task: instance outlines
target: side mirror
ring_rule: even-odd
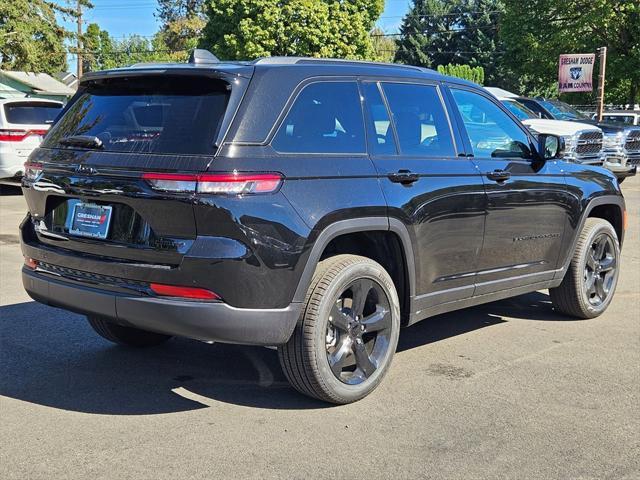
[[[550,134],[538,134],[538,140],[537,151],[540,158],[546,160],[560,158],[563,156],[565,148],[565,142],[563,137]]]

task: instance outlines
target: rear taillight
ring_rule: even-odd
[[[28,257],[24,257],[24,263],[25,267],[30,268],[28,269],[34,270],[36,269],[38,265],[37,261],[32,258]]]
[[[31,162],[26,162],[24,165],[25,169],[24,174],[24,178],[29,181],[34,181],[38,179],[43,170],[43,165],[39,163]]]
[[[167,285],[163,284],[151,283],[150,288],[156,295],[201,300],[221,300],[219,296],[213,292],[202,288],[201,288]]]
[[[146,173],[142,176],[154,189],[171,192],[193,192],[209,194],[256,194],[271,193],[278,190],[283,180],[283,175],[276,173],[242,173],[234,172],[232,173],[198,174],[200,175],[160,173]]]
[[[34,130],[10,129],[0,129],[0,141],[20,142],[32,135],[38,135],[43,136],[47,134],[47,130],[36,129]]]

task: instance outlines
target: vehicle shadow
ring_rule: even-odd
[[[115,346],[96,335],[83,317],[32,302],[0,307],[0,395],[55,408],[97,414],[134,415],[176,412],[204,408],[217,402],[271,409],[320,409],[328,405],[301,395],[288,385],[279,365],[276,351],[264,348],[218,344],[212,345],[185,339],[173,339],[162,346],[139,350]],[[552,312],[546,295],[535,293],[512,299],[434,317],[402,330],[397,353],[504,322],[503,317],[556,321],[564,318]]]

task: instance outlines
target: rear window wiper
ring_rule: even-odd
[[[77,146],[86,148],[97,149],[102,149],[104,146],[102,140],[95,136],[85,135],[74,135],[72,136],[65,137],[59,140],[59,144],[70,146]]]

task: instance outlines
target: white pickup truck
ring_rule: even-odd
[[[540,118],[533,112],[514,98],[518,96],[500,88],[485,87],[486,90],[497,98],[525,125],[534,132],[541,134],[553,134],[562,136],[565,140],[565,159],[579,163],[594,165],[602,165],[605,158],[603,147],[603,133],[601,129],[593,125],[571,121],[544,119]]]

